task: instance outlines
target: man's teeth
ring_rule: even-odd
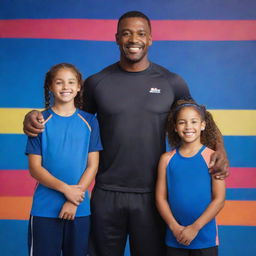
[[[130,47],[128,48],[130,52],[134,53],[138,52],[141,48],[139,47]]]

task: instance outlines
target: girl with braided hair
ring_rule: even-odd
[[[81,105],[82,76],[75,66],[67,63],[62,63],[54,66],[47,72],[44,85],[45,97],[45,105],[46,109],[42,113],[44,120],[45,128],[43,132],[36,137],[28,137],[26,149],[26,153],[28,156],[30,175],[37,180],[38,184],[34,194],[29,227],[29,255],[38,256],[43,256],[47,255],[56,256],[62,255],[77,256],[87,255],[88,247],[88,238],[90,226],[90,206],[88,188],[97,173],[99,158],[99,153],[98,151],[102,149],[99,132],[98,123],[95,116],[79,109]]]
[[[170,144],[175,149],[162,155],[159,163],[156,190],[156,203],[160,214],[166,223],[167,227],[166,235],[167,255],[170,256],[182,255],[187,256],[214,256],[218,255],[218,233],[215,218],[219,211],[223,208],[225,199],[225,184],[224,180],[218,180],[211,176],[208,169],[211,154],[215,151],[218,129],[210,113],[206,110],[204,106],[198,104],[192,100],[179,100],[173,107],[168,117],[167,128],[168,137]]]

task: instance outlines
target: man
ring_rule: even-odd
[[[191,98],[190,94],[186,84],[181,77],[148,60],[148,48],[152,43],[150,19],[141,12],[133,11],[122,15],[118,22],[116,41],[120,50],[120,61],[106,68],[100,72],[90,77],[85,81],[84,110],[93,113],[97,113],[101,132],[101,136],[104,150],[101,152],[99,169],[92,198],[92,239],[94,247],[90,255],[103,255],[118,256],[123,254],[127,237],[129,233],[131,254],[138,256],[159,256],[165,254],[164,237],[164,226],[155,208],[154,195],[157,165],[161,154],[165,151],[165,124],[169,110],[174,101],[181,98]],[[220,134],[217,151],[212,158],[212,165],[220,179],[227,175],[227,161],[222,139]],[[44,128],[35,119],[41,119],[40,113],[36,112],[26,117],[24,131],[31,136]]]

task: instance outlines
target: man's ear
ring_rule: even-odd
[[[149,45],[150,47],[153,43],[152,36],[150,33],[149,38]]]
[[[119,38],[119,34],[117,33],[115,34],[116,44],[118,44]]]

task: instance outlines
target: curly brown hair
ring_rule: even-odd
[[[214,150],[216,149],[217,138],[218,130],[217,126],[210,112],[206,110],[205,106],[201,105],[198,105],[195,101],[191,100],[179,100],[174,103],[168,116],[167,125],[167,129],[168,140],[171,146],[173,147],[177,147],[181,145],[181,139],[175,130],[176,125],[177,117],[181,109],[185,107],[190,107],[197,111],[200,115],[202,121],[205,121],[206,125],[205,129],[201,133],[201,143],[206,146]]]
[[[83,92],[83,82],[82,75],[78,69],[73,65],[68,63],[61,63],[52,67],[46,74],[44,84],[45,107],[45,108],[49,108],[51,104],[50,87],[57,72],[61,69],[68,69],[75,74],[79,84],[81,88],[79,92],[77,94],[74,100],[75,106],[77,108],[82,108],[83,102],[83,96],[82,98]]]

